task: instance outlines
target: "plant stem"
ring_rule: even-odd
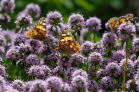
[[[60,38],[57,26],[55,24],[56,32],[56,37],[59,39]]]
[[[80,30],[77,30],[77,40],[80,44]]]
[[[86,68],[87,74],[89,69],[88,59],[86,61]]]
[[[125,47],[126,51],[126,61],[124,65],[123,78],[123,82],[122,86],[123,90],[127,90],[125,89],[126,83],[126,74],[128,62],[128,54],[127,41],[126,42],[126,49]]]
[[[94,40],[93,38],[95,44],[96,42],[96,34],[94,30],[94,38],[93,36]]]

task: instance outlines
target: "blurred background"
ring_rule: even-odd
[[[136,15],[134,16],[139,16],[139,0],[18,0],[14,1],[16,2],[15,14],[17,14],[25,8],[27,4],[31,3],[35,3],[40,5],[41,9],[42,9],[41,16],[46,16],[46,14],[50,11],[56,10],[61,12],[63,16],[64,22],[66,22],[67,18],[73,13],[77,13],[84,14],[82,15],[86,18],[93,16],[96,16],[100,18],[103,21],[101,22],[106,22],[109,18],[123,15],[129,13],[133,13]]]
[[[87,18],[95,16],[101,19],[102,23],[102,29],[105,30],[104,27],[105,22],[107,22],[107,20],[113,17],[118,17],[124,15],[128,13],[132,13],[137,17],[139,17],[139,0],[15,0],[15,4],[16,4],[14,12],[10,14],[11,18],[11,23],[8,24],[8,26],[10,29],[15,28],[15,24],[13,23],[16,19],[18,14],[24,10],[28,4],[35,3],[33,4],[38,4],[41,8],[41,17],[46,17],[47,13],[51,11],[57,10],[58,11],[62,14],[64,22],[66,23],[69,17],[72,13],[77,13],[82,14],[85,19],[89,19]],[[37,20],[39,19],[34,19]],[[4,0],[6,1],[8,0]]]

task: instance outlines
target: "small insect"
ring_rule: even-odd
[[[113,30],[117,30],[118,26],[122,23],[130,23],[135,24],[136,23],[135,19],[137,18],[133,16],[135,15],[133,14],[127,14],[124,16],[122,16],[118,18],[119,17],[115,17],[108,20],[108,22],[107,22],[109,27]]]
[[[59,47],[56,49],[61,53],[66,54],[70,54],[79,53],[81,50],[80,44],[76,41],[75,40],[71,33],[71,29],[67,28],[62,32],[61,37],[59,43]]]
[[[43,17],[41,18],[36,22],[35,26],[26,33],[26,37],[34,39],[42,40],[43,39],[46,37],[46,19]]]

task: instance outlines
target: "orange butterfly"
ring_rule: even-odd
[[[79,53],[81,50],[80,44],[76,41],[75,40],[72,35],[71,33],[71,29],[67,28],[66,28],[61,35],[61,37],[59,43],[59,47],[56,49],[61,53],[66,54],[70,54]]]
[[[130,23],[131,23],[135,24],[136,20],[135,22],[136,17],[134,17],[134,14],[127,14],[124,16],[119,17],[119,22],[120,24],[125,22]]]
[[[113,30],[117,30],[118,26],[122,23],[126,23],[124,22],[129,23],[135,24],[135,18],[137,17],[134,17],[134,14],[127,14],[124,16],[122,16],[118,18],[119,17],[115,17],[108,20],[108,22],[107,22],[109,27]]]
[[[35,27],[34,27],[31,29],[26,33],[26,37],[34,39],[42,40],[43,39],[46,37],[46,19],[43,17],[41,18],[36,22]]]

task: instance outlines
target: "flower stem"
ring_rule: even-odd
[[[60,38],[58,29],[56,25],[55,24],[56,32],[56,37],[59,39]]]
[[[122,88],[124,90],[126,90],[126,74],[128,62],[128,54],[127,41],[126,42],[126,49],[125,47],[126,51],[126,61],[124,65],[123,77],[123,81]]]
[[[94,40],[93,38],[95,44],[96,42],[96,32],[94,30],[94,38],[93,36]]]

